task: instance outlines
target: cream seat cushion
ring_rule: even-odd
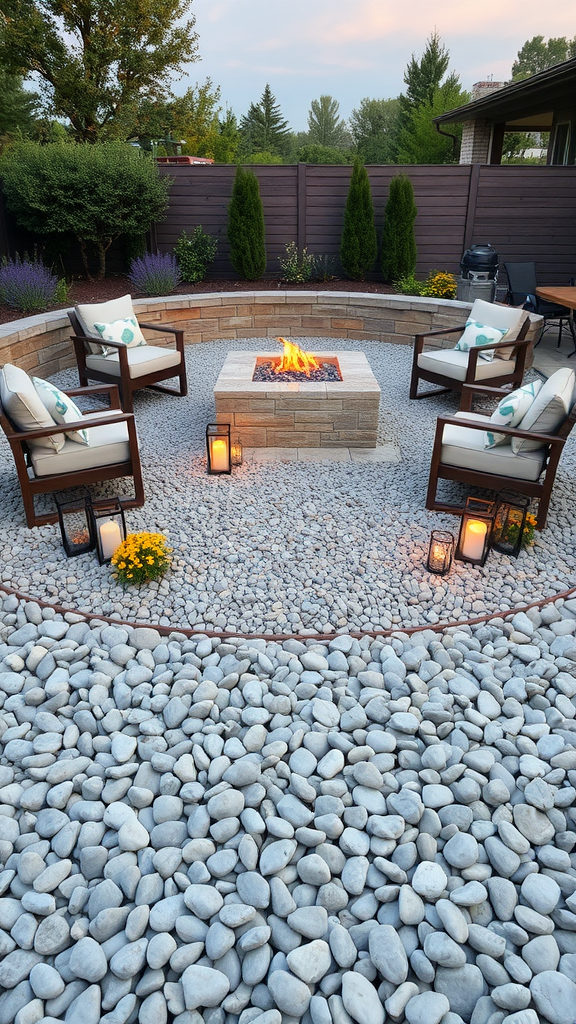
[[[108,324],[129,317],[135,317],[130,293],[118,298],[101,303],[91,304],[80,304],[75,307],[76,313],[85,332],[89,337],[100,338],[100,334],[95,327],[96,322]],[[138,344],[145,345],[146,341],[138,325],[135,334]],[[102,345],[89,345],[90,351],[102,352]]]
[[[56,423],[39,396],[32,380],[24,370],[12,364],[6,363],[0,371],[0,401],[7,416],[19,432],[53,426],[56,427]],[[55,434],[31,440],[28,444],[29,450],[38,449],[55,452],[62,450],[65,439],[62,433]]]
[[[127,349],[130,377],[135,378],[170,367],[179,368],[181,359],[180,353],[172,348],[165,348],[157,346],[147,345]],[[86,357],[86,368],[120,377],[120,366],[118,353],[111,350],[107,356],[100,354],[91,354]]]
[[[67,439],[59,452],[45,448],[35,449],[31,452],[32,467],[37,478],[86,470],[128,461],[130,460],[129,436],[126,421],[122,421],[89,428],[90,445],[81,445]],[[90,413],[91,417],[110,417],[110,409],[95,413]]]
[[[444,428],[440,459],[443,464],[475,471],[515,478],[519,480],[534,481],[538,480],[544,465],[546,450],[533,451],[524,453],[520,456],[515,454],[510,443],[489,449],[484,448],[484,431],[448,424]],[[472,413],[458,412],[455,417],[480,423],[486,428],[490,425],[489,417]]]
[[[469,353],[457,351],[453,349],[444,349],[436,351],[425,351],[418,358],[418,366],[422,369],[442,375],[450,377],[455,380],[464,381],[466,377],[469,360]],[[478,360],[474,380],[479,381],[513,373],[515,366],[515,360],[499,360],[499,362]]]

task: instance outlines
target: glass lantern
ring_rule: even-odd
[[[209,474],[231,474],[231,457],[230,424],[222,423],[208,423],[206,430],[207,470]]]
[[[468,497],[463,512],[455,558],[475,565],[484,566],[491,544],[495,509],[494,502],[476,498]]]
[[[67,557],[73,557],[92,550],[95,546],[95,538],[90,510],[91,502],[89,493],[85,490],[83,494],[73,499],[62,499],[56,495],[55,498],[62,541]]]
[[[231,440],[231,466],[238,466],[242,465],[243,459],[243,450],[241,438],[238,434]]]
[[[443,576],[449,572],[452,565],[454,550],[454,537],[452,533],[447,531],[433,530],[430,536],[430,541],[426,566],[427,570],[432,573]]]
[[[91,504],[91,514],[98,558],[101,565],[110,562],[113,554],[126,538],[126,529],[122,499],[114,497],[96,501]]]
[[[503,490],[497,495],[492,546],[495,550],[515,558],[519,555],[522,545],[523,536],[530,502],[529,498],[511,490]]]

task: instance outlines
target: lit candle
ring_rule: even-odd
[[[228,471],[228,448],[226,440],[221,438],[216,438],[211,441],[211,467],[213,471],[220,472],[224,472]]]
[[[462,546],[462,555],[466,558],[472,560],[481,560],[488,526],[486,522],[475,520],[467,520],[464,538]]]
[[[114,553],[121,543],[122,539],[119,525],[116,521],[108,520],[102,523],[99,527],[100,540],[103,558],[107,559],[111,558]]]

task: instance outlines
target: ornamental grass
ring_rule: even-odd
[[[125,587],[131,585],[137,585],[157,579],[164,574],[170,565],[169,553],[172,549],[168,547],[166,537],[159,533],[139,532],[141,533],[129,534],[116,550],[111,560],[115,570],[116,579]]]

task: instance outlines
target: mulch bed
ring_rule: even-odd
[[[242,291],[335,291],[392,294],[395,290],[382,282],[374,281],[353,281],[345,279],[338,279],[326,282],[309,282],[302,284],[288,284],[277,278],[268,277],[255,281],[223,279],[211,279],[195,284],[186,283],[179,286],[173,294],[212,293]],[[103,302],[120,296],[130,292],[135,299],[139,297],[128,278],[124,276],[109,276],[100,281],[75,280],[70,287],[66,302],[49,307],[50,310],[65,309],[80,303],[92,303]],[[0,325],[22,318],[25,314],[8,306],[0,305]]]

